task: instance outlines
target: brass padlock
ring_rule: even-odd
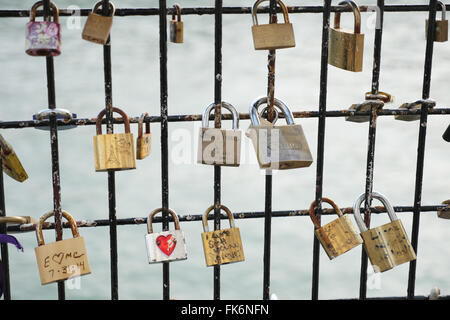
[[[104,16],[100,14],[96,14],[103,2],[99,1],[94,7],[92,11],[89,14],[84,27],[82,34],[82,39],[96,43],[104,45],[107,43],[110,32],[112,27],[113,19],[115,11],[115,7],[113,3],[109,1],[110,11],[110,16]]]
[[[353,224],[348,214],[343,215],[339,207],[330,199],[322,197],[322,201],[328,203],[333,207],[339,218],[334,220],[327,224],[321,227],[314,213],[315,201],[312,202],[309,209],[309,215],[315,226],[315,234],[328,256],[330,260],[346,252],[364,242]]]
[[[329,64],[342,69],[354,72],[358,72],[362,71],[363,63],[364,39],[364,34],[360,34],[361,23],[361,19],[359,7],[352,0],[346,0],[339,3],[340,6],[344,4],[350,6],[353,11],[354,17],[354,29],[353,31],[342,29],[340,27],[340,12],[336,12],[334,16],[334,27],[329,29],[329,57],[328,62]]]
[[[23,167],[19,159],[13,149],[11,145],[5,140],[0,133],[0,156],[2,160],[2,165],[3,171],[7,174],[12,178],[20,182],[25,181],[28,177],[27,173]]]
[[[214,206],[210,206],[206,211],[202,219],[204,232],[202,234],[201,233],[206,264],[208,266],[219,265],[243,261],[245,260],[239,228],[235,227],[234,217],[229,209],[222,204],[219,208],[225,211],[229,219],[230,227],[229,229],[225,229],[210,231],[207,223],[208,215],[214,208]]]
[[[371,197],[382,202],[387,211],[391,222],[378,227],[372,228],[368,230],[364,222],[360,212],[360,207],[365,198],[365,194],[361,194],[357,199],[353,207],[354,216],[364,241],[364,246],[375,272],[383,272],[391,269],[398,265],[411,261],[416,259],[416,255],[401,221],[397,217],[393,208],[386,198],[382,195],[376,192],[372,192]]]
[[[259,5],[263,2],[268,0],[257,0],[252,7],[252,21],[253,19],[252,33],[255,50],[271,50],[295,47],[295,38],[292,24],[289,21],[288,11],[286,6],[281,0],[277,0],[278,5],[281,7],[284,18],[284,23],[272,23],[261,25],[258,24],[257,11]]]
[[[176,4],[173,6],[176,11],[176,15],[177,17],[176,18],[174,13],[172,16],[172,20],[170,22],[170,41],[174,43],[183,43],[184,41],[183,34],[184,32],[183,27],[183,21],[181,21],[181,10],[180,5]]]
[[[117,134],[102,134],[101,124],[106,112],[105,108],[98,114],[96,122],[96,129],[97,135],[93,137],[94,146],[95,166],[95,171],[104,171],[111,170],[115,171],[120,170],[135,169],[136,167],[134,148],[134,140],[133,135],[130,131],[130,125],[128,116],[120,108],[112,108],[112,111],[119,113],[122,117],[125,127],[125,133]]]
[[[443,210],[438,210],[437,212],[437,216],[440,218],[446,219],[450,219],[450,200],[446,200],[442,202],[443,205],[447,205],[446,206]]]
[[[144,134],[143,130],[143,125],[145,117],[149,115],[146,113],[140,116],[138,124],[138,136],[136,140],[136,159],[140,160],[145,158],[150,154],[151,150],[151,137],[150,124],[151,123],[147,122],[145,124],[146,129]]]
[[[437,2],[441,6],[442,14],[441,20],[436,20],[435,23],[435,36],[434,41],[437,42],[444,42],[448,41],[448,20],[446,20],[446,6],[440,1]],[[425,35],[427,39],[428,31],[428,19],[426,19],[425,34]]]
[[[51,211],[42,216],[36,228],[36,233],[38,245],[35,249],[36,258],[40,275],[42,285],[71,278],[77,276],[90,274],[91,272],[84,240],[79,234],[76,222],[72,216],[65,211],[61,212],[62,216],[69,222],[72,232],[73,238],[54,242],[49,244],[45,244],[42,230],[44,221],[55,214]]]
[[[232,114],[233,120],[232,129],[210,128],[208,126],[210,114],[216,107],[215,103],[210,104],[204,111],[202,118],[202,126],[199,130],[197,162],[201,164],[228,166],[240,166],[241,136],[241,132],[239,129],[239,115],[234,107],[230,104],[226,102],[222,102],[221,107],[225,108]]]

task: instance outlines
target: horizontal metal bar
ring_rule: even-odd
[[[364,299],[369,300],[411,300],[409,299],[416,300],[429,300],[429,297],[427,296],[415,296],[411,298],[409,298],[405,296],[401,297],[367,297]],[[439,295],[438,300],[450,300],[450,296],[448,295],[444,296],[440,296]],[[336,300],[360,300],[356,298],[351,298],[349,299],[333,299]]]

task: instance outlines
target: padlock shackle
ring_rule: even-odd
[[[380,100],[384,102],[385,103],[393,102],[394,98],[393,96],[388,93],[379,91],[375,94],[372,94],[372,92],[366,92],[365,95],[365,99],[368,100]]]
[[[232,127],[235,130],[239,129],[239,115],[235,108],[230,104],[226,102],[222,101],[220,106],[226,109],[231,113],[233,118]],[[202,127],[204,128],[208,128],[209,126],[209,118],[212,111],[212,110],[216,108],[216,104],[215,103],[211,103],[204,111],[203,115],[202,116]]]
[[[4,216],[0,217],[0,224],[22,224],[37,223],[37,221],[31,217],[29,216]]]
[[[115,8],[114,4],[110,1],[109,0],[110,13],[109,17],[113,17],[115,13]],[[92,13],[97,13],[98,10],[103,3],[102,1],[98,1],[100,2],[96,3],[92,11]]]
[[[251,11],[252,17],[253,25],[258,25],[257,10],[258,7],[262,2],[267,1],[271,1],[269,0],[257,0],[252,7]],[[281,7],[283,13],[284,19],[285,24],[289,23],[289,19],[288,10],[284,3],[280,0],[276,0],[277,4]]]
[[[125,129],[125,133],[130,133],[130,123],[128,115],[123,111],[119,108],[113,107],[112,110],[114,112],[119,113],[122,117],[124,123]],[[102,131],[101,126],[102,120],[106,113],[106,108],[105,108],[98,114],[96,122],[96,129],[97,135],[101,135]]]
[[[36,234],[38,245],[39,246],[45,245],[45,242],[43,236],[42,227],[43,229],[43,224],[49,217],[54,216],[54,211],[50,211],[43,215],[40,219],[38,224],[37,225],[36,230]],[[67,212],[63,210],[62,209],[61,213],[64,218],[68,221],[71,227],[73,237],[76,238],[80,236],[78,230],[76,222],[72,216]]]
[[[30,11],[30,21],[35,22],[37,8],[44,5],[44,1],[37,1],[32,7]],[[59,23],[59,11],[58,9],[53,2],[50,2],[51,9],[53,10],[53,18],[55,23]]]
[[[153,230],[152,225],[154,216],[158,213],[163,211],[163,208],[158,208],[150,213],[148,218],[147,221],[147,228],[148,234],[154,233],[153,232]],[[166,210],[171,214],[174,221],[175,226],[175,230],[180,230],[180,226],[178,217],[176,213],[172,210],[170,208]]]
[[[259,106],[263,104],[267,104],[268,106],[268,97],[261,97],[257,99],[251,104],[249,112],[252,125],[257,127],[260,123],[259,115],[258,110]],[[281,101],[275,98],[274,101],[274,106],[278,108],[280,111],[284,113],[286,120],[288,125],[295,124],[293,115],[290,109]]]
[[[204,232],[209,232],[208,221],[207,223],[209,211],[210,212],[216,207],[213,205],[211,205],[206,211],[203,216],[202,218],[203,228]],[[220,205],[220,209],[223,210],[224,210],[228,217],[230,225],[230,228],[235,228],[235,224],[233,215],[229,209],[225,206],[224,205]]]
[[[346,5],[350,6],[354,14],[354,33],[356,34],[360,34],[361,30],[361,17],[359,8],[356,4],[356,3],[351,0],[345,0],[341,2],[340,1],[339,5]],[[341,13],[339,12],[335,12],[334,19],[334,29],[340,29],[340,19]]]
[[[178,4],[174,4],[173,7],[175,9],[176,13],[173,13],[172,16],[172,20],[175,20],[175,15],[177,15],[177,21],[180,22],[181,20],[181,9],[179,5]]]
[[[320,228],[320,223],[319,223],[317,218],[314,213],[314,209],[316,202],[317,201],[313,201],[310,206],[309,210],[309,214],[312,221],[316,228]],[[324,197],[322,197],[322,202],[325,202],[331,205],[339,217],[341,217],[343,216],[342,212],[335,202],[328,198]]]
[[[442,17],[441,20],[444,21],[446,20],[446,6],[443,2],[439,1],[436,2],[441,6],[442,13]]]
[[[362,233],[368,230],[366,224],[365,224],[361,215],[360,210],[361,205],[365,200],[365,195],[363,192],[357,199],[353,207],[354,216],[359,229]],[[386,197],[385,197],[381,194],[377,192],[372,192],[371,197],[380,201],[384,206],[392,223],[392,221],[398,220],[398,218],[396,214],[395,213],[394,209],[387,199]]]
[[[147,113],[142,113],[139,119],[138,124],[138,138],[141,138],[143,134],[143,125],[145,118],[146,117],[150,115]],[[151,132],[150,129],[150,122],[146,122],[145,125],[146,129],[146,133],[149,134]]]

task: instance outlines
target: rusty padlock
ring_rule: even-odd
[[[84,27],[82,34],[82,39],[92,42],[104,45],[106,44],[112,27],[114,14],[115,14],[115,7],[113,3],[109,1],[109,8],[110,16],[104,16],[97,13],[102,5],[103,1],[99,1],[94,7],[92,11],[89,14]]]
[[[146,129],[144,134],[143,129],[143,125],[145,117],[148,116],[148,113],[144,113],[140,116],[138,124],[138,136],[136,140],[136,159],[137,159],[141,160],[145,158],[150,154],[151,150],[151,138],[150,123],[148,122],[145,123],[145,127]]]
[[[184,41],[183,35],[184,33],[184,24],[182,20],[181,22],[181,10],[180,5],[176,4],[173,6],[176,12],[177,13],[172,15],[172,19],[170,22],[170,41],[174,43],[183,43]]]

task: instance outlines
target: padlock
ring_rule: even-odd
[[[44,5],[44,1],[39,1],[34,4],[30,11],[30,20],[26,26],[26,54],[33,56],[58,56],[61,52],[61,40],[59,18],[59,13],[57,7],[50,1],[50,5],[53,12],[53,21],[35,21],[37,8]]]
[[[120,108],[112,108],[112,111],[121,114],[125,128],[125,133],[115,134],[102,134],[101,123],[107,109],[104,109],[98,114],[96,122],[96,129],[97,135],[93,137],[94,146],[95,166],[95,171],[104,171],[111,170],[115,171],[122,170],[135,169],[136,167],[134,148],[134,140],[133,135],[130,131],[130,124],[128,116]]]
[[[35,252],[42,285],[75,277],[90,274],[91,272],[84,240],[79,234],[76,222],[72,216],[65,211],[61,212],[62,216],[69,222],[72,232],[73,238],[54,242],[49,244],[45,244],[42,230],[44,221],[55,214],[51,211],[42,216],[36,228],[36,233],[38,245],[35,249]]]
[[[239,129],[239,115],[234,107],[230,104],[226,102],[222,102],[220,107],[227,109],[232,115],[233,120],[232,129],[209,128],[209,118],[211,113],[216,107],[215,103],[210,104],[204,111],[202,118],[202,126],[199,131],[197,162],[201,164],[228,166],[240,166],[241,136],[241,132]]]
[[[377,111],[382,109],[384,105],[384,102],[380,100],[367,100],[359,104],[352,104],[349,109],[349,111],[364,112],[370,112],[371,109],[375,107]],[[366,122],[370,121],[370,116],[368,115],[352,115],[344,117],[347,122],[348,121],[360,123]]]
[[[261,97],[254,101],[249,109],[251,124],[246,134],[252,141],[253,146],[255,150],[258,162],[261,169],[289,169],[307,167],[311,165],[313,160],[302,126],[294,123],[294,119],[292,114],[288,107],[278,99],[274,99],[274,106],[278,108],[284,115],[288,125],[281,125],[277,126],[261,117],[258,113],[258,107],[263,104],[267,104],[267,97]]]
[[[334,16],[334,27],[329,29],[329,56],[328,63],[336,67],[353,72],[358,72],[362,71],[363,66],[364,34],[360,34],[361,23],[361,19],[359,7],[352,0],[346,0],[338,4],[340,5],[346,4],[352,8],[354,16],[354,29],[353,31],[340,28],[340,12],[336,12]]]
[[[413,121],[420,120],[421,114],[419,113],[420,114],[412,115],[404,115],[398,114],[400,115],[395,115],[394,118],[395,120],[408,121]],[[422,106],[419,102],[415,102],[411,103],[406,103],[402,104],[399,108],[399,110],[420,110]]]
[[[107,43],[110,32],[112,27],[115,10],[115,6],[112,2],[108,2],[110,9],[109,7],[110,16],[104,16],[97,13],[99,9],[103,2],[99,1],[94,7],[92,11],[89,14],[84,27],[82,34],[82,39],[92,42],[104,45]]]
[[[445,141],[450,142],[450,124],[444,133],[443,136],[442,136]]]
[[[442,14],[441,20],[436,20],[435,23],[435,36],[434,41],[437,42],[444,42],[448,41],[448,20],[446,20],[446,5],[444,4],[440,1],[436,2],[441,6]],[[428,31],[428,19],[426,19],[425,31],[425,35],[427,39]]]
[[[371,193],[372,198],[377,199],[382,202],[387,211],[391,222],[368,230],[364,222],[360,212],[360,207],[365,198],[365,194],[361,194],[357,199],[353,207],[354,216],[361,234],[366,252],[374,269],[374,272],[383,272],[391,269],[398,265],[411,261],[416,259],[416,255],[401,221],[397,217],[392,206],[384,196],[376,192]]]
[[[332,221],[321,227],[314,213],[315,200],[312,202],[309,209],[309,215],[315,226],[315,234],[328,256],[330,260],[346,252],[364,242],[353,224],[348,214],[343,215],[339,207],[330,199],[322,197],[322,201],[328,203],[333,207],[339,218]]]
[[[27,173],[23,167],[19,159],[13,149],[11,145],[5,140],[0,133],[0,154],[2,161],[2,165],[3,171],[7,174],[12,178],[20,182],[25,181],[28,177]]]
[[[201,233],[206,264],[208,266],[219,265],[243,261],[245,260],[244,253],[239,228],[235,227],[234,217],[229,209],[225,206],[221,204],[220,209],[225,211],[228,217],[230,225],[230,229],[224,229],[209,231],[207,220],[208,218],[208,214],[214,209],[214,205],[211,205],[206,211],[202,219],[204,232],[202,234]]]
[[[253,41],[255,50],[271,50],[295,47],[295,38],[292,24],[289,21],[288,11],[286,6],[281,0],[277,0],[278,5],[281,7],[284,18],[284,23],[272,23],[261,25],[258,24],[257,11],[259,5],[263,2],[268,0],[259,0],[254,3],[251,11],[253,23],[252,30]]]
[[[151,212],[147,220],[147,225],[148,233],[145,237],[149,264],[163,262],[183,260],[187,260],[187,255],[185,239],[182,229],[181,231],[178,217],[174,211],[170,209],[167,210],[172,216],[175,226],[175,230],[165,231],[157,233],[153,233],[152,223],[155,215],[163,210],[162,207]]]
[[[176,11],[176,16],[178,17],[175,17],[175,12],[172,16],[172,20],[170,22],[170,41],[174,43],[182,43],[184,42],[183,37],[183,21],[181,21],[181,10],[180,5],[176,4],[173,6]]]
[[[136,159],[140,160],[145,158],[150,154],[151,150],[151,138],[150,123],[148,122],[145,123],[146,131],[144,134],[143,129],[143,125],[145,117],[148,116],[148,112],[140,116],[138,124],[138,136],[136,140]]]
[[[437,216],[440,218],[446,219],[450,219],[450,200],[446,200],[442,202],[443,205],[447,205],[446,206],[443,210],[438,210],[437,212]]]

